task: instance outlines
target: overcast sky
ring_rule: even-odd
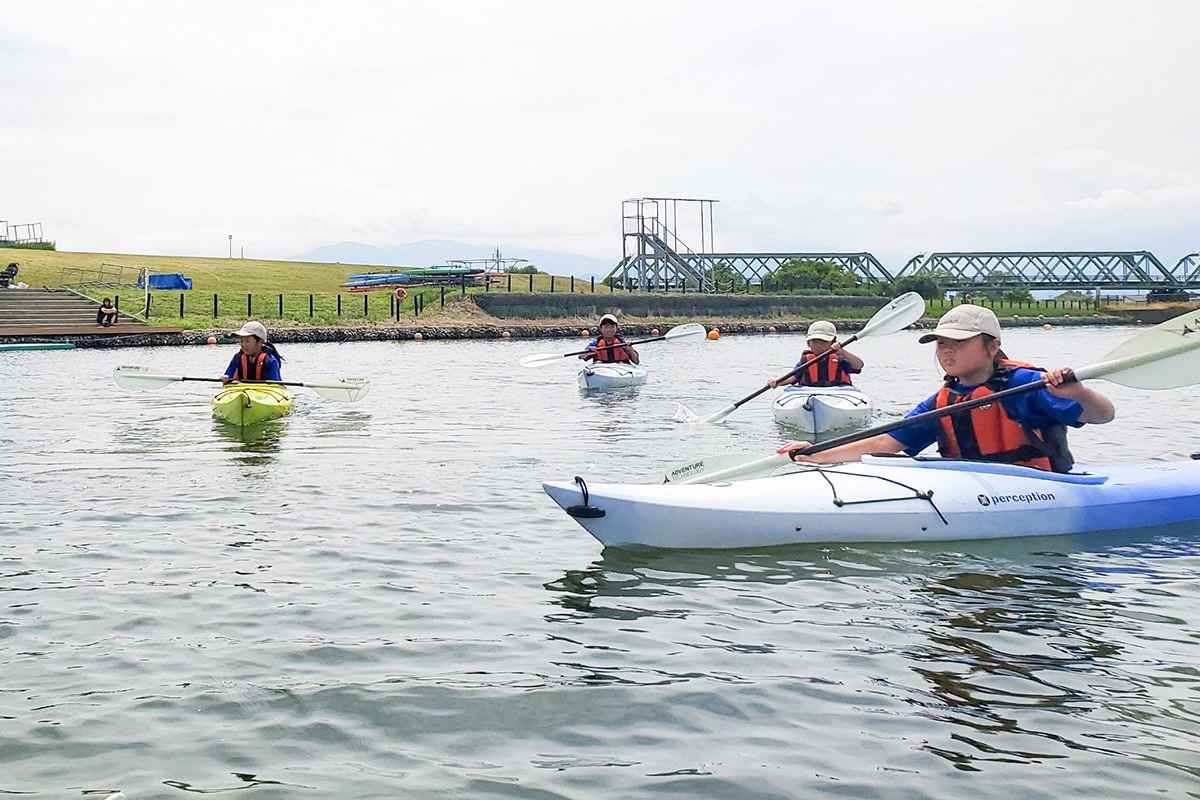
[[[615,260],[621,253],[620,201],[639,196],[713,197],[718,251],[872,251],[889,267],[922,250],[1053,249],[1150,249],[1169,266],[1200,243],[1200,3],[1078,1],[733,2],[659,1],[543,2],[78,2],[8,0],[0,27],[0,220],[41,223],[62,250],[226,255],[230,232],[248,257],[285,258],[343,240],[385,246],[430,238],[567,251]],[[699,234],[683,230],[685,241],[699,249]]]

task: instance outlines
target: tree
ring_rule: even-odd
[[[892,282],[890,286],[890,294],[898,295],[914,291],[926,300],[943,299],[946,293],[936,276],[932,273],[925,272],[901,277]]]
[[[747,290],[748,282],[746,278],[725,262],[717,262],[710,271],[709,277],[714,283],[717,291],[743,292]]]
[[[1011,303],[1024,302],[1032,302],[1034,299],[1030,290],[1022,284],[1019,278],[1015,278],[1004,269],[996,269],[989,273],[984,280],[984,285],[969,288],[972,294],[985,297],[994,302],[1002,301]]]
[[[860,282],[859,278],[833,262],[817,261],[806,259],[788,259],[769,276],[770,283],[775,287],[786,290],[831,290],[848,288],[858,286]]]
[[[516,274],[544,274],[535,266],[531,264],[522,267],[513,269],[509,271]]]

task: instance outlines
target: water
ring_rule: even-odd
[[[790,436],[771,422],[769,396],[750,402],[720,427],[673,423],[677,402],[710,413],[791,368],[803,344],[798,337],[764,336],[645,346],[649,385],[601,397],[579,394],[570,361],[531,371],[512,366],[523,354],[576,350],[578,340],[287,345],[285,373],[294,380],[319,374],[368,375],[373,391],[361,404],[334,404],[300,392],[294,415],[245,439],[210,420],[205,384],[175,384],[154,393],[124,393],[109,378],[116,364],[143,364],[170,373],[219,374],[230,348],[5,353],[0,521],[0,792],[58,799],[123,790],[132,800],[239,791],[239,797],[772,798],[813,796],[920,798],[1198,797],[1200,788],[1200,536],[1072,537],[916,546],[799,547],[747,553],[604,550],[539,491],[541,479],[576,475],[642,481],[696,455],[727,451],[768,452]],[[1193,391],[1146,392],[1099,384],[1117,402],[1119,421],[1072,434],[1079,460],[1186,459],[1197,447]],[[938,384],[932,353],[907,332],[858,344],[869,370],[858,383],[876,399],[880,421],[898,416]],[[1004,342],[1011,355],[1051,366],[1090,363],[1133,333],[1133,329],[1012,330]]]

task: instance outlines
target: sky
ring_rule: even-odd
[[[0,220],[40,223],[61,250],[218,256],[233,248],[249,258],[291,258],[323,245],[351,241],[383,247],[429,239],[571,252],[616,261],[622,253],[621,202],[641,196],[712,198],[716,251],[785,252],[870,251],[890,268],[928,250],[1150,250],[1169,266],[1200,246],[1200,4],[1186,0],[941,1],[688,0],[357,2],[81,2],[6,0],[0,34]],[[701,246],[690,210],[679,233],[694,250]]]

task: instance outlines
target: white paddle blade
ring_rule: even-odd
[[[141,366],[119,366],[114,368],[113,373],[114,381],[123,388],[134,390],[153,390],[161,388],[169,383],[181,381],[182,376],[170,376],[154,373],[149,368]]]
[[[707,335],[707,329],[700,323],[687,323],[675,327],[667,331],[664,336],[665,340],[672,341],[678,341],[705,338]]]
[[[360,400],[368,394],[370,387],[369,380],[362,378],[337,378],[333,379],[323,379],[320,383],[306,382],[301,385],[311,389],[326,400],[337,402],[355,402]]]
[[[884,335],[900,331],[916,322],[924,315],[926,308],[925,298],[915,292],[910,292],[897,297],[875,313],[858,334],[857,338],[875,335]]]
[[[666,471],[663,476],[663,483],[685,484],[708,483],[746,477],[762,477],[784,465],[791,463],[790,457],[781,453],[765,457],[756,454],[734,453],[701,457],[692,461],[678,465]]]
[[[536,367],[563,360],[566,356],[559,354],[536,354],[523,357],[519,360],[519,364],[524,367]]]
[[[714,424],[723,420],[738,409],[736,404],[729,404],[724,408],[700,420],[702,424]]]
[[[1200,311],[1190,311],[1142,332],[1120,345],[1105,356],[1103,362],[1076,370],[1077,379],[1100,378],[1129,387],[1147,389],[1169,389],[1192,385],[1200,378]]]

